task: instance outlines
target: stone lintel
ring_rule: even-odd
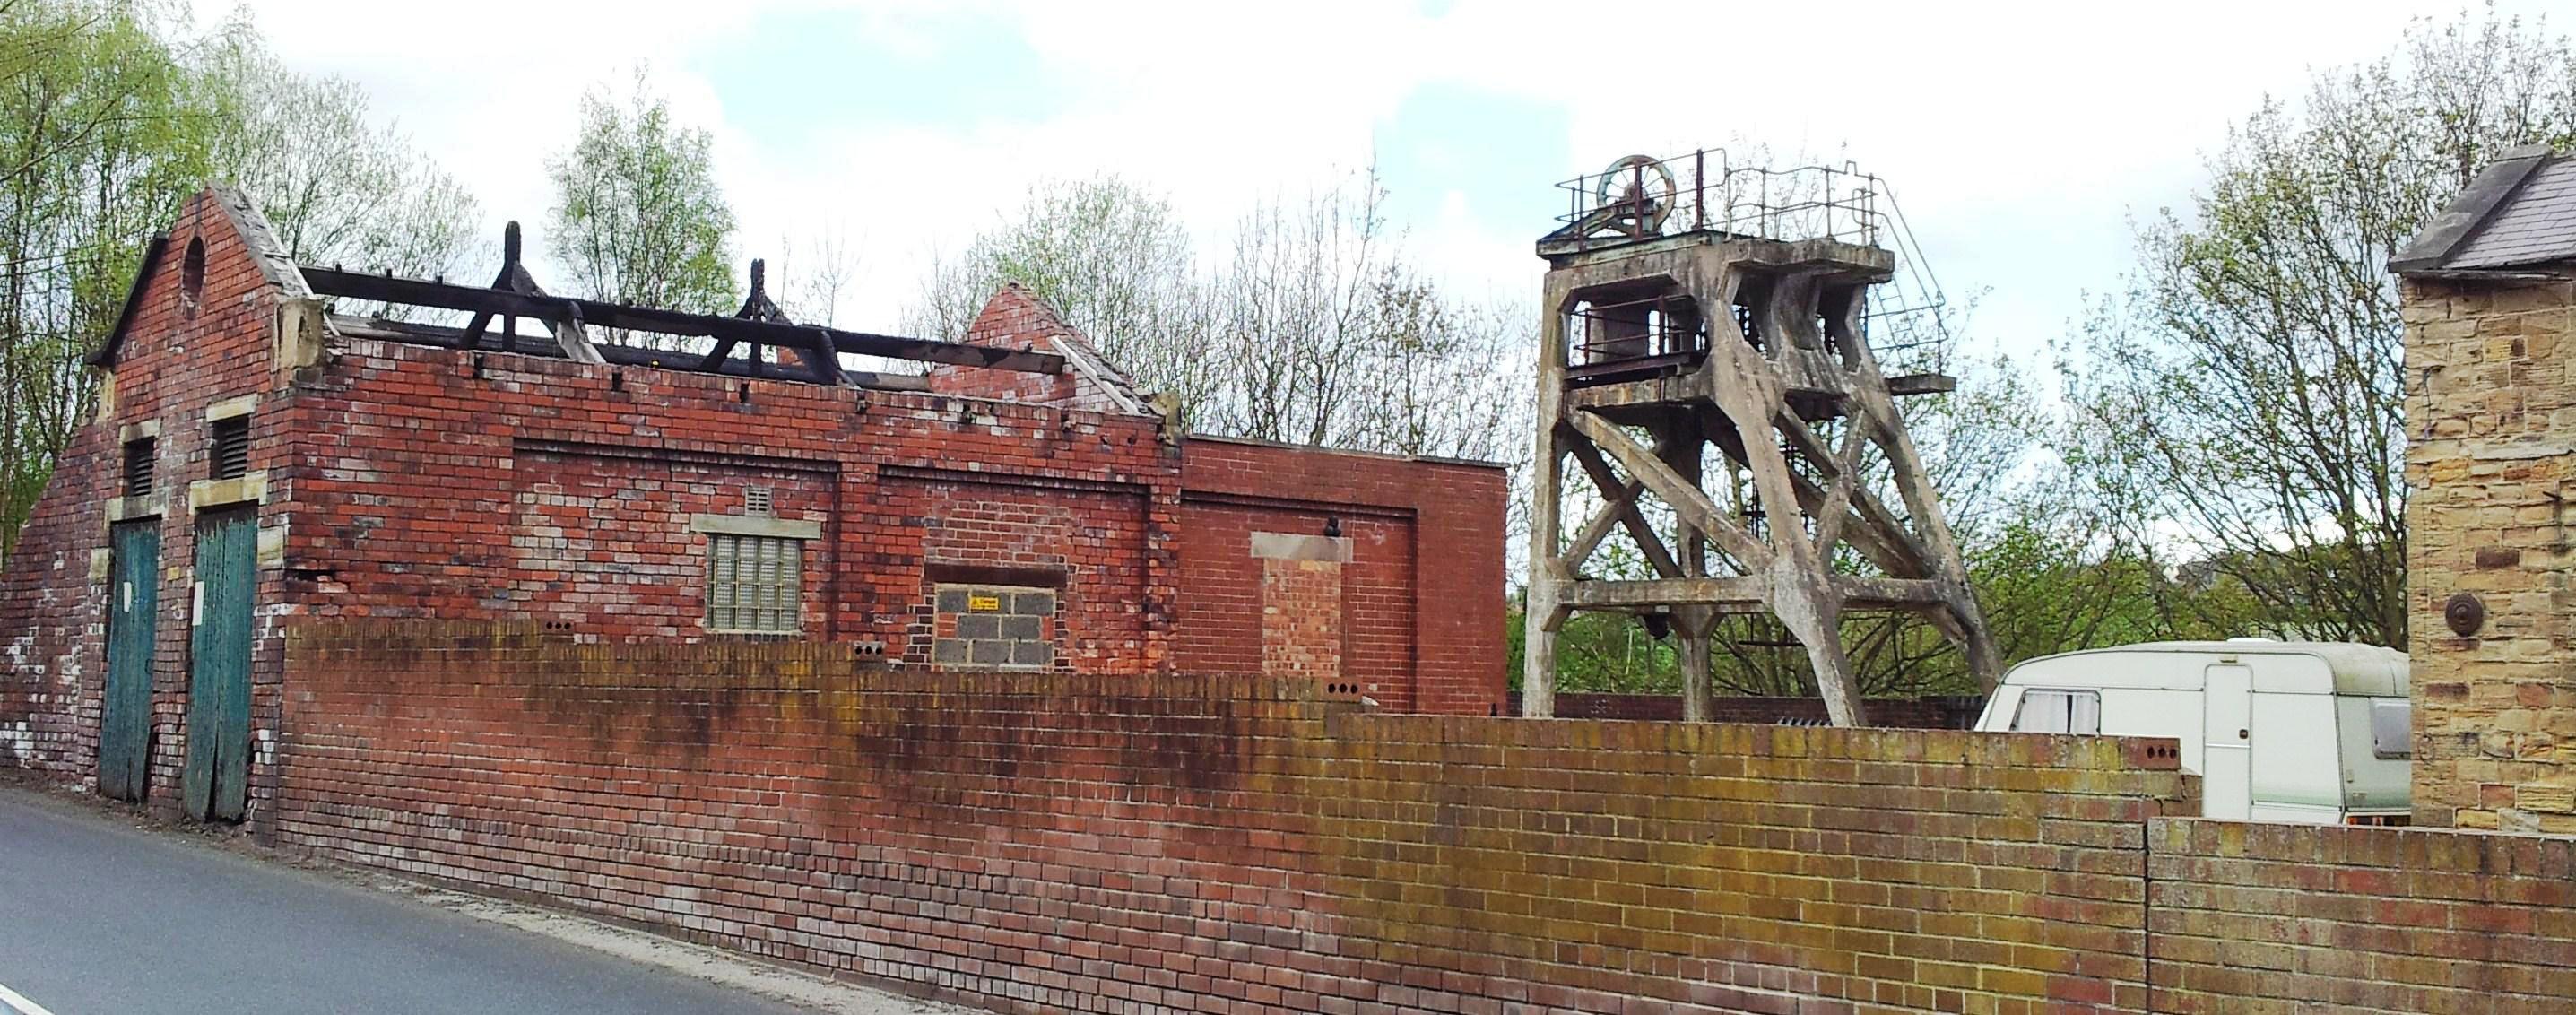
[[[249,415],[257,406],[259,396],[255,393],[220,400],[209,404],[204,411],[204,418],[209,422]]]
[[[107,522],[111,524],[146,518],[158,517],[164,513],[164,499],[159,495],[136,497],[132,496],[107,498],[104,513]]]
[[[817,521],[785,519],[757,516],[706,514],[692,514],[689,525],[691,530],[700,533],[807,540],[821,538],[821,523]]]
[[[1347,563],[1353,559],[1353,544],[1351,538],[1268,532],[1253,532],[1250,537],[1251,557],[1269,559]]]
[[[196,480],[188,486],[188,502],[192,511],[243,503],[265,503],[267,488],[267,470],[256,470],[236,478],[220,480]]]

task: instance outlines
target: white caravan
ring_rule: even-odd
[[[2204,816],[2298,823],[2403,824],[2410,811],[2411,716],[2407,656],[2393,649],[2359,644],[2238,639],[2220,642],[2158,642],[2061,654],[2028,660],[2007,673],[1976,724],[1978,730],[2172,737],[2179,741],[2182,767],[2202,776]]]

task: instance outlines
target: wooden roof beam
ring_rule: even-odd
[[[692,313],[568,297],[546,296],[307,266],[302,269],[310,288],[318,295],[556,321],[576,315],[586,326],[710,338],[792,349],[813,349],[828,340],[834,352],[1033,373],[1062,373],[1066,367],[1063,355]]]

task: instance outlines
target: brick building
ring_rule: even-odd
[[[2410,654],[2415,692],[2415,810],[2418,824],[2576,834],[2576,590],[2570,590],[2569,496],[2576,493],[2576,375],[2570,375],[2570,330],[2576,326],[2576,158],[2529,147],[2491,165],[2390,264],[2402,281],[2407,389]]]
[[[1178,433],[1158,408],[1039,300],[1015,288],[998,293],[961,344],[798,326],[755,291],[739,315],[697,316],[546,295],[517,263],[515,231],[501,276],[487,289],[294,264],[249,201],[219,188],[197,196],[150,250],[117,326],[92,359],[102,376],[98,415],[75,437],[0,579],[0,756],[88,779],[113,796],[183,801],[192,815],[238,817],[274,792],[273,743],[298,686],[282,648],[285,628],[316,619],[525,620],[572,640],[804,640],[834,643],[887,668],[1095,674],[1299,674],[1397,711],[1489,714],[1501,701],[1503,473],[1491,465],[1325,451]],[[449,325],[410,324],[334,312],[389,304],[447,311]],[[916,377],[848,370],[847,352],[931,363]],[[647,331],[713,340],[686,354],[604,339]]]

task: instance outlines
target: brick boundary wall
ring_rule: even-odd
[[[2197,809],[2197,779],[2175,769],[2169,740],[1371,714],[1321,697],[1309,682],[1230,678],[943,674],[865,670],[827,645],[578,645],[490,627],[352,622],[292,630],[276,836],[284,846],[487,891],[528,895],[681,936],[1009,1011],[1606,1013],[2549,1011],[2576,986],[2576,868],[2567,839],[2364,827],[2285,829],[2176,818]]]
[[[1914,699],[1870,699],[1867,704],[1870,726],[1923,729],[1967,729],[1973,726],[1985,704],[1983,696],[1945,696]],[[1559,693],[1556,698],[1556,718],[1679,722],[1682,717],[1682,701],[1678,695],[1593,693]],[[1828,720],[1821,699],[1749,696],[1722,696],[1712,699],[1714,722],[1771,725],[1823,725]],[[1520,691],[1508,692],[1508,715],[1522,715]]]
[[[2576,839],[2424,829],[2273,825],[2191,819],[2153,821],[2148,839],[2155,1012],[2220,1014],[2474,1012],[2483,1015],[2543,1015],[2576,1007]]]
[[[862,669],[827,645],[580,645],[456,628],[358,623],[295,630],[277,831],[282,845],[487,890],[519,892],[751,952],[1020,1012],[1814,1012],[2143,1010],[2144,821],[2192,800],[2188,776],[2131,763],[2161,741],[1366,714],[1302,681],[918,673]]]

